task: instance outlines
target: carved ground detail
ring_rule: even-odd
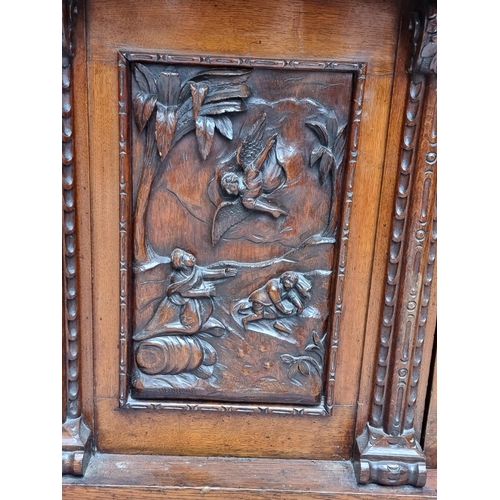
[[[158,58],[121,53],[119,62],[120,74],[122,237],[122,338],[121,406],[160,407],[173,400],[172,407],[198,406],[181,402],[195,400],[202,407],[212,401],[246,404],[309,405],[316,408],[325,402],[325,380],[333,385],[329,328],[336,279],[337,246],[342,214],[348,201],[343,199],[346,169],[352,180],[352,168],[345,168],[355,156],[348,148],[353,112],[353,95],[360,98],[356,83],[359,65],[340,72],[314,64],[306,71],[287,62],[287,70],[240,63],[219,65],[205,57],[204,64],[183,63],[170,56]],[[128,373],[128,397],[123,388]]]

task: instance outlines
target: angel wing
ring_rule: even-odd
[[[212,243],[214,247],[219,240],[229,229],[249,216],[250,212],[249,210],[245,209],[240,198],[236,199],[238,200],[222,202],[218,207],[214,216],[212,228]]]
[[[284,185],[286,181],[286,171],[276,158],[275,147],[270,152],[264,163],[262,168],[263,184],[263,189],[264,193],[268,194],[276,190]]]

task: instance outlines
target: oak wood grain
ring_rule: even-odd
[[[314,462],[290,467],[285,476],[303,478],[280,490],[273,482],[283,469],[274,461],[254,469],[261,479],[252,484],[251,475],[243,475],[238,498],[299,498],[402,498],[435,498],[435,476],[429,473],[429,489],[394,488],[386,497],[377,486],[356,487],[353,477],[345,482],[341,463],[314,469],[317,460],[349,460],[353,442],[368,419],[384,287],[397,166],[408,81],[406,66],[409,53],[408,39],[398,39],[400,9],[405,12],[400,25],[407,27],[410,3],[393,0],[318,1],[192,2],[148,2],[87,0],[86,6],[87,19],[77,26],[79,50],[75,59],[75,115],[77,163],[78,220],[80,235],[80,305],[82,328],[82,393],[84,418],[93,424],[95,407],[95,440],[99,451],[113,453],[296,458],[309,458]],[[120,356],[119,341],[120,316],[119,229],[120,202],[117,51],[125,48],[148,51],[284,58],[324,58],[368,63],[349,227],[348,259],[345,274],[332,416],[327,417],[227,414],[205,411],[131,410],[118,409]],[[166,491],[186,499],[202,493],[209,498],[224,498],[237,488],[233,479],[225,482],[215,469],[228,466],[237,478],[242,462],[215,462],[210,482],[206,483],[178,459],[184,474],[197,480],[185,485],[177,474],[169,483],[168,474],[161,471],[162,458],[123,457],[124,468],[120,470],[107,455],[101,455],[82,483],[65,480],[64,494],[69,498],[107,498],[124,493],[132,498],[155,498]],[[425,341],[415,422],[417,433],[421,431],[428,368],[432,341]],[[123,478],[134,467],[139,471],[133,485]],[[435,324],[435,291],[428,321]],[[152,476],[161,478],[159,484],[147,484]],[[304,477],[315,478],[302,487]],[[337,492],[331,485],[343,484]],[[99,483],[105,476],[113,479]],[[270,475],[264,478],[267,465]]]
[[[115,64],[92,61],[89,65],[90,85],[89,107],[92,118],[90,138],[92,199],[94,264],[94,320],[95,330],[94,343],[96,367],[96,394],[98,398],[112,398],[118,395],[118,381],[119,351],[117,347],[117,336],[119,320],[119,280],[117,263],[119,259],[118,218],[118,144],[112,139],[118,135],[117,122],[110,117],[116,116],[117,77]],[[391,81],[389,77],[367,78],[365,99],[363,106],[367,111],[361,132],[360,151],[354,184],[355,188],[350,237],[353,241],[349,248],[349,264],[346,274],[344,297],[343,324],[340,336],[343,352],[338,361],[335,404],[354,405],[357,395],[357,380],[360,369],[362,342],[368,296],[369,278],[375,233],[374,221],[378,208],[378,197],[386,122]],[[342,444],[340,456],[349,457],[349,447]],[[319,425],[333,429],[338,426],[335,421]],[[309,425],[304,421],[304,431],[297,430],[297,436],[306,431]],[[102,431],[97,433],[98,441],[104,439]],[[323,440],[326,449],[329,440]],[[112,446],[106,438],[106,446]],[[110,421],[104,427],[109,428]]]
[[[90,175],[89,126],[87,84],[86,24],[85,9],[81,9],[78,15],[78,22],[75,28],[75,44],[77,48],[73,62],[73,82],[74,88],[73,109],[74,113],[75,173],[76,190],[78,250],[77,254],[79,270],[79,288],[78,293],[79,323],[81,335],[80,358],[81,362],[82,400],[82,413],[85,421],[92,429],[94,412],[93,403],[93,341],[92,334],[92,227]]]
[[[227,456],[252,457],[297,458],[349,460],[352,445],[355,408],[351,406],[334,406],[331,417],[292,416],[271,414],[259,414],[231,413],[215,411],[179,411],[140,409],[119,409],[117,399],[108,398],[96,400],[96,416],[98,449],[108,453],[152,453],[174,455]]]
[[[356,427],[356,436],[361,433],[368,419],[370,411],[370,404],[373,388],[374,365],[378,343],[378,331],[381,319],[382,310],[381,305],[384,301],[384,285],[391,226],[391,219],[397,172],[397,164],[401,143],[401,131],[405,114],[406,97],[408,86],[408,76],[406,70],[410,53],[409,40],[406,38],[398,42],[390,107],[389,125],[385,143],[385,155],[380,197],[381,202],[379,208],[373,262],[371,273],[370,288],[366,322],[366,332],[363,349],[363,360],[360,379],[360,387]],[[409,22],[409,2],[406,2],[401,22],[401,30],[405,29]]]
[[[296,499],[316,500],[323,499],[346,500],[385,500],[408,499],[419,500],[436,498],[436,474],[430,470],[428,483],[424,488],[400,487],[385,488],[375,485],[360,486],[356,484],[351,462],[335,462],[319,460],[286,460],[218,458],[112,455],[98,454],[91,460],[84,479],[65,478],[63,482],[63,499],[70,500],[75,498],[102,500],[117,497],[144,500],[168,497],[178,499],[204,498],[223,499]]]
[[[327,57],[368,62],[370,73],[392,74],[400,4],[397,0],[376,0],[349,2],[338,0],[327,2],[316,0],[305,2],[297,0],[268,2],[264,0],[243,3],[230,1],[186,2],[179,1],[166,3],[158,0],[147,2],[138,2],[127,0],[118,3],[102,1],[88,2],[89,18],[89,58],[115,61],[116,50],[126,48],[161,50],[167,48],[172,51],[231,55],[242,55],[251,54],[257,57],[272,57],[278,54],[282,57]]]

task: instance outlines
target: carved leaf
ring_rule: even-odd
[[[207,158],[212,146],[215,128],[215,122],[213,118],[205,116],[199,116],[196,120],[196,135],[198,144],[198,148],[204,161]]]
[[[144,128],[152,114],[154,110],[157,100],[157,96],[141,91],[134,96],[133,101],[133,112],[134,118],[140,133]]]
[[[298,364],[298,368],[301,373],[306,376],[310,374],[310,368],[307,362],[303,360],[300,360]]]
[[[328,144],[328,133],[326,128],[324,124],[318,122],[314,122],[313,121],[309,122],[306,122],[306,126],[307,125],[313,130],[314,130],[320,141],[320,142],[323,146],[327,146]]]
[[[141,90],[144,92],[152,94],[156,94],[156,86],[154,78],[152,74],[143,64],[137,63],[134,69],[134,74],[137,82]]]
[[[335,168],[339,168],[344,158],[346,141],[347,141],[347,125],[344,125],[342,129],[339,132],[334,142],[333,151],[335,163]]]
[[[248,69],[220,68],[214,68],[210,69],[204,70],[197,74],[196,78],[204,77],[204,78],[212,76],[225,77],[242,77],[246,80],[252,70]]]
[[[319,168],[320,178],[321,183],[324,183],[331,169],[333,162],[333,155],[330,150],[325,148],[324,152],[322,156]]]
[[[251,91],[249,87],[245,84],[238,84],[234,85],[226,85],[218,87],[218,86],[211,87],[205,99],[205,103],[217,102],[223,100],[233,99],[238,98],[245,98],[251,96]]]
[[[310,167],[313,167],[316,163],[323,155],[324,150],[325,150],[324,146],[318,146],[320,147],[314,149],[311,154],[310,161]]]
[[[287,371],[287,374],[289,378],[293,378],[298,372],[299,370],[298,365],[299,364],[295,362],[291,364]]]
[[[195,75],[182,85],[179,98],[179,102],[185,102],[190,95],[191,91],[190,85],[198,83],[208,84],[209,89],[204,102],[214,102],[229,99],[248,97],[251,92],[249,87],[244,83],[250,74],[247,70],[244,73],[231,71],[227,72],[224,70],[208,70]]]
[[[228,113],[235,112],[240,112],[245,110],[246,108],[242,100],[231,100],[229,101],[225,101],[207,104],[203,105],[200,110],[198,115],[215,115]]]
[[[190,82],[190,87],[192,99],[192,103],[194,119],[197,120],[198,114],[200,110],[205,97],[210,87],[205,83]]]
[[[280,358],[285,364],[289,364],[293,362],[294,360],[293,356],[286,354],[282,354],[280,357]]]
[[[317,332],[315,331],[313,331],[312,336],[312,338],[314,342],[317,346],[321,346],[322,344],[321,340]]]
[[[181,84],[179,74],[175,73],[162,72],[158,78],[158,99],[162,104],[167,105],[177,105],[181,88]]]
[[[326,126],[328,141],[328,148],[332,149],[333,147],[333,141],[337,132],[337,120],[335,116],[335,114],[331,114],[327,119]]]
[[[216,127],[222,135],[231,140],[233,139],[233,129],[231,120],[225,116],[215,116],[213,117]]]
[[[157,102],[156,124],[155,129],[155,135],[159,154],[162,159],[166,157],[170,149],[177,124],[177,106],[165,106],[161,103]]]
[[[210,90],[210,94],[215,95],[216,92],[225,88],[235,88],[244,83],[248,78],[251,71],[252,70],[246,69],[215,68],[202,71],[192,76],[182,87],[180,97],[181,101],[184,101],[189,95],[191,82],[200,82],[205,81],[209,83]]]

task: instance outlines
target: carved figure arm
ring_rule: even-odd
[[[216,291],[215,286],[209,283],[205,283],[203,288],[198,288],[179,292],[182,297],[189,298],[211,297],[216,295]]]
[[[297,309],[298,314],[302,313],[304,309],[304,305],[298,294],[295,290],[291,289],[288,293],[286,299],[291,302]]]
[[[279,288],[273,281],[268,284],[267,291],[269,296],[272,302],[278,310],[284,314],[289,315],[293,313],[293,308],[287,307],[282,301]]]
[[[223,278],[236,276],[237,272],[238,272],[236,268],[232,267],[227,267],[223,269],[209,269],[203,268],[202,273],[203,277],[209,279],[219,279]]]
[[[174,273],[171,278],[171,284],[167,291],[167,295],[170,296],[177,294],[185,298],[195,298],[216,296],[215,285],[203,281],[204,273],[205,269],[201,268],[195,268],[191,276],[186,278]]]
[[[265,199],[265,197],[261,197],[264,188],[263,183],[263,176],[261,171],[253,168],[247,168],[245,172],[245,183],[247,190],[241,193],[242,201],[243,206],[249,209],[263,211],[271,214],[276,218],[282,215],[287,215],[287,212],[276,206]]]

